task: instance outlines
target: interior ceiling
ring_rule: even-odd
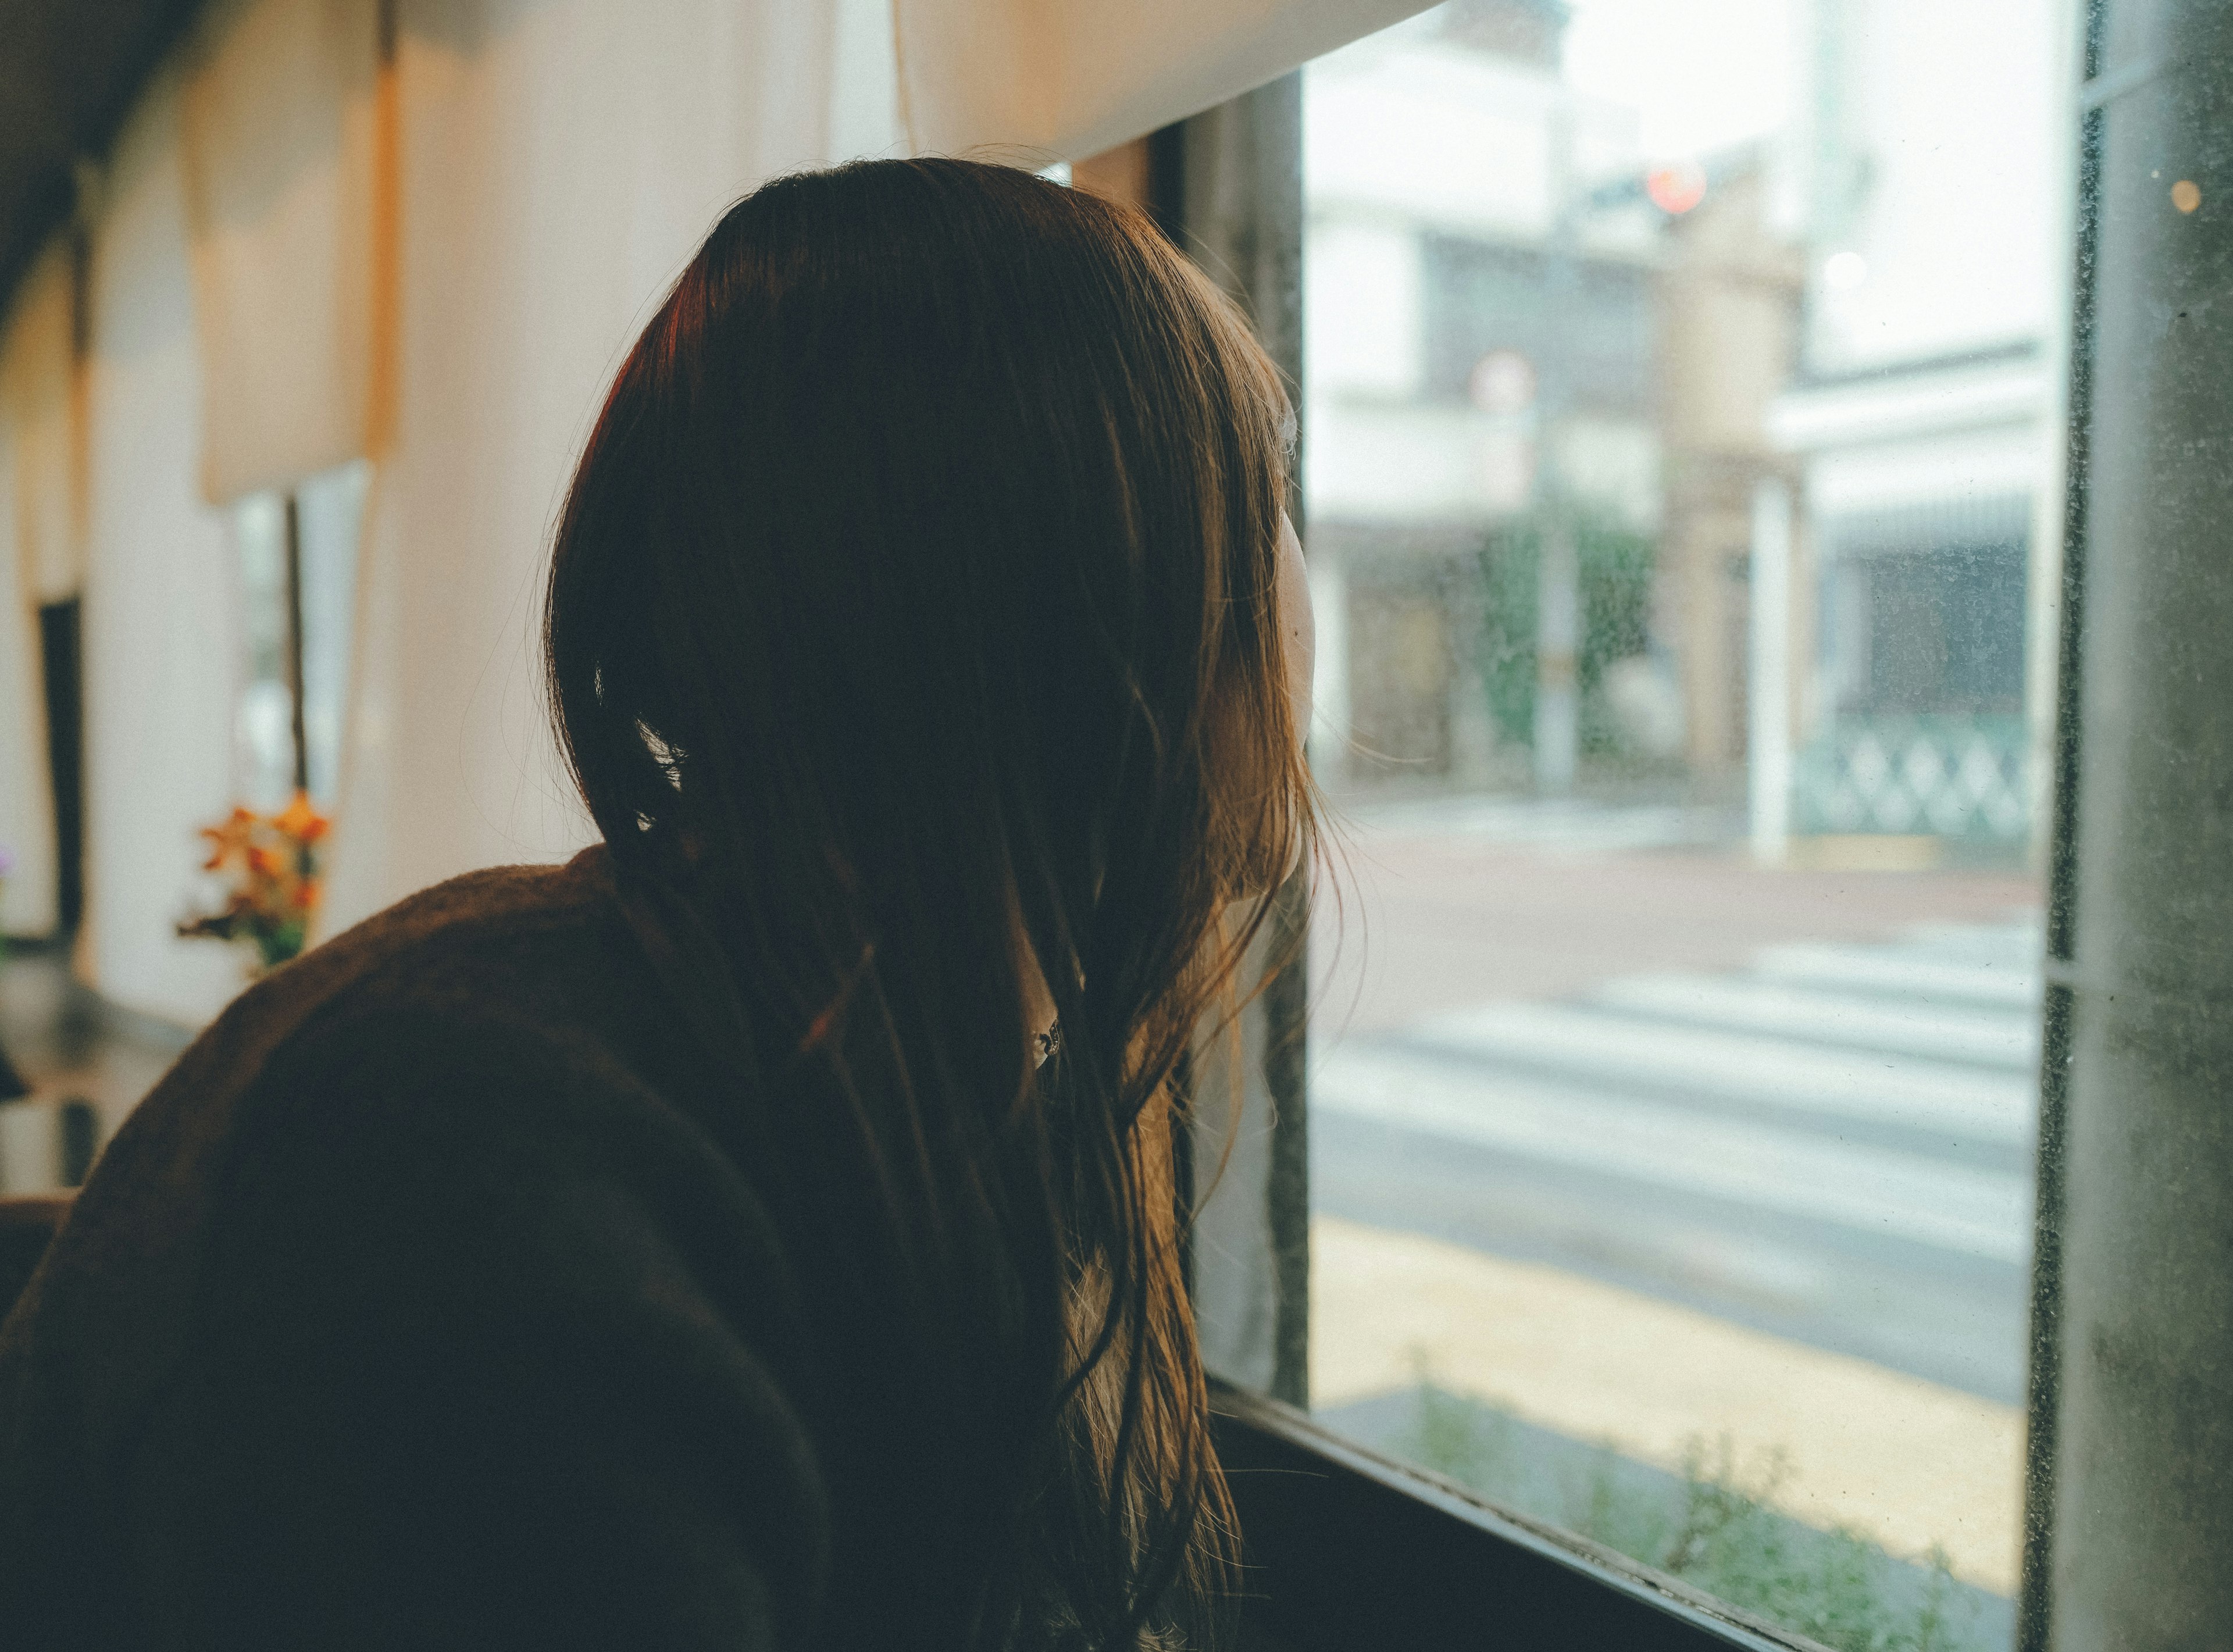
[[[48,235],[70,217],[74,203],[73,162],[103,156],[139,89],[195,10],[199,0],[0,0],[0,311]]]

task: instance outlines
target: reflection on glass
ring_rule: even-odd
[[[2007,1645],[2017,1558],[2041,939],[2035,842],[2060,502],[2051,467],[2062,160],[2058,9],[2041,0],[1926,8],[1885,0],[1459,0],[1312,65],[1305,73],[1307,516],[1321,641],[1313,762],[1352,826],[1352,901],[1324,919],[1312,1056],[1313,1402],[1334,1425],[1837,1648]]]

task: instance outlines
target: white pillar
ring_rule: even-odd
[[[1765,864],[1781,863],[1787,854],[1792,782],[1791,720],[1791,621],[1792,506],[1788,490],[1781,481],[1771,478],[1756,484],[1753,498],[1750,564],[1748,771],[1751,850],[1755,860]]]

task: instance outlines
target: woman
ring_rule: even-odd
[[[1298,551],[1282,514],[1289,413],[1275,374],[1227,304],[1136,213],[1010,169],[928,159],[861,165],[772,182],[728,212],[622,367],[575,479],[553,556],[545,650],[557,729],[604,843],[565,867],[472,874],[405,901],[257,986],[199,1041],[118,1136],[0,1343],[0,1623],[29,1646],[1033,1648],[1207,1643],[1234,1544],[1177,1266],[1161,1092],[1312,829],[1299,738],[1311,643]]]

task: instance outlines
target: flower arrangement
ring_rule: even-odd
[[[212,849],[204,870],[231,874],[231,889],[224,910],[179,922],[176,932],[183,937],[205,937],[253,944],[258,974],[277,967],[301,953],[322,892],[316,847],[329,832],[330,822],[312,807],[306,794],[297,791],[286,809],[270,816],[238,806],[225,821],[200,831]]]

